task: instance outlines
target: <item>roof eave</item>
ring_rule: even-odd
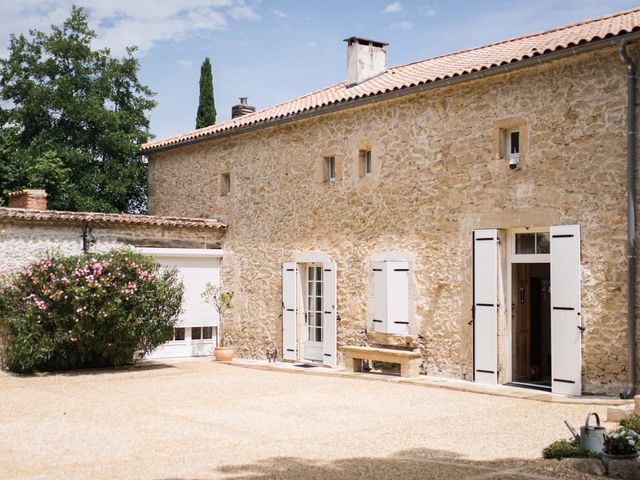
[[[155,227],[178,228],[206,230],[226,230],[229,226],[224,222],[218,219],[178,217],[167,217],[151,215],[105,214],[97,212],[76,212],[49,210],[33,210],[2,207],[0,211],[0,223],[25,222],[48,222],[60,224],[66,224],[81,225],[86,223],[103,226],[122,225],[132,227]]]
[[[262,129],[281,125],[321,115],[325,115],[346,109],[357,107],[375,102],[380,102],[437,88],[441,88],[530,67],[562,58],[608,47],[617,46],[621,41],[630,42],[640,39],[640,30],[599,40],[588,42],[532,57],[478,71],[421,84],[402,88],[383,93],[343,101],[294,114],[286,117],[269,119],[258,123],[222,131],[170,144],[140,150],[140,154],[145,155],[214,140],[220,138],[242,134]]]

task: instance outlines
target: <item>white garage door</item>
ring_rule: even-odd
[[[147,358],[187,357],[194,356],[211,355],[216,342],[218,319],[218,314],[214,307],[204,302],[201,295],[208,283],[219,284],[219,267],[222,254],[221,250],[197,249],[178,249],[140,248],[141,252],[151,256],[162,265],[178,268],[178,274],[184,285],[183,310],[175,329],[173,339],[149,354]]]

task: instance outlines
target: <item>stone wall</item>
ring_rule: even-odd
[[[241,357],[263,357],[266,347],[281,346],[281,263],[304,251],[323,251],[338,263],[338,345],[364,343],[371,256],[385,252],[405,252],[413,258],[414,307],[426,373],[472,379],[471,282],[471,241],[473,229],[580,224],[582,235],[582,315],[587,329],[583,337],[583,389],[591,393],[617,393],[626,381],[625,128],[626,85],[625,70],[613,48],[492,77],[321,116],[289,124],[151,154],[149,172],[149,209],[156,215],[224,215],[230,224],[224,240],[223,281],[237,293],[233,324],[226,328]],[[519,126],[523,145],[519,168],[512,171],[500,156],[500,128]],[[372,148],[373,174],[365,179],[358,176],[358,149],[368,147]],[[324,156],[336,156],[337,180],[334,184],[322,183],[321,163]],[[220,197],[220,174],[231,172],[233,194]],[[507,321],[503,311],[499,334],[504,338]]]
[[[13,221],[0,221],[0,272],[7,272],[22,267],[32,260],[53,250],[67,255],[83,254],[83,224],[70,225],[57,222],[31,221]],[[90,227],[88,237],[91,241],[89,251],[104,252],[115,248],[129,246],[203,248],[214,248],[221,244],[222,231],[173,228],[154,226],[118,225]]]

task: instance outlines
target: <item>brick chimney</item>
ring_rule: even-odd
[[[347,44],[347,87],[356,85],[374,77],[386,71],[386,52],[385,47],[389,44],[372,40],[363,39],[358,37],[351,37],[344,40]]]
[[[255,107],[248,104],[248,97],[239,97],[240,104],[236,105],[232,107],[232,119],[238,117],[251,113],[255,112]]]
[[[35,210],[47,210],[47,199],[46,201],[47,194],[45,190],[37,189],[25,189],[19,191],[8,193],[9,200],[8,205],[9,208],[15,208]]]

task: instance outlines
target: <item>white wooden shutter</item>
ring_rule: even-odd
[[[498,233],[496,229],[474,230],[473,239],[473,315],[474,349],[474,380],[479,383],[492,384],[497,384],[497,333],[498,289],[497,267],[498,255]]]
[[[550,276],[551,290],[550,294],[551,304],[551,327],[552,391],[557,393],[580,396],[582,391],[581,378],[581,326],[580,293],[580,229],[578,225],[551,226],[551,259]]]
[[[335,262],[324,262],[323,265],[323,364],[331,367],[335,367],[337,362],[337,319],[336,268]]]
[[[386,283],[385,262],[373,262],[374,290],[374,296],[372,304],[373,309],[372,320],[372,330],[375,332],[386,332],[387,328],[387,304]]]
[[[297,333],[296,329],[297,319],[296,307],[297,281],[297,267],[296,263],[290,262],[285,262],[282,266],[282,343],[282,355],[285,360],[297,360]]]
[[[409,262],[392,261],[394,262],[386,262],[387,296],[387,306],[388,310],[387,317],[387,333],[409,335],[409,307],[408,303],[409,299]]]

